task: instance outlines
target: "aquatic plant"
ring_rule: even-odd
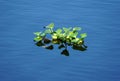
[[[86,47],[88,46],[84,45],[84,40],[87,36],[87,34],[85,33],[79,33],[80,30],[81,32],[81,27],[75,27],[71,28],[73,27],[66,28],[68,27],[59,28],[56,30],[54,30],[54,23],[51,23],[43,28],[45,28],[45,30],[41,32],[34,32],[35,36],[34,41],[35,41],[37,46],[41,46],[47,49],[53,50],[51,49],[55,48],[53,46],[54,44],[58,44],[59,45],[58,47],[59,49],[64,48],[66,48],[60,53],[67,56],[69,56],[69,51],[68,53],[67,47],[70,46],[74,49],[77,50],[84,51],[88,48]],[[52,36],[51,37],[50,40],[47,36],[48,34]],[[48,46],[47,45],[47,44],[52,44]]]

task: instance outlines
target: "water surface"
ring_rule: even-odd
[[[120,18],[120,0],[95,0],[91,1],[87,0],[72,0],[74,1],[64,0],[22,0],[17,1],[15,0],[1,0],[0,3],[0,60],[0,81],[74,81],[119,81],[120,79],[120,51],[119,43],[120,45],[120,22],[119,24]],[[60,50],[56,48],[52,51],[41,48],[34,45],[33,38],[34,37],[33,32],[43,30],[43,26],[44,26],[52,22],[56,23],[55,24],[56,28],[63,27],[63,26],[67,27],[82,26],[82,32],[87,32],[88,36],[85,40],[86,45],[88,46],[88,50],[84,52],[74,50],[69,47],[70,57],[66,57],[60,54]]]

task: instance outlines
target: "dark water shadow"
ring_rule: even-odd
[[[86,51],[87,50],[87,46],[85,44],[79,45],[66,44],[62,43],[57,43],[57,42],[53,44],[51,40],[47,39],[46,39],[42,41],[40,41],[35,43],[35,45],[46,49],[49,50],[53,50],[54,49],[54,45],[58,44],[56,45],[58,45],[58,49],[61,50],[62,48],[61,55],[69,56],[70,54],[68,49],[66,48],[69,46],[71,46],[72,49],[79,51]]]

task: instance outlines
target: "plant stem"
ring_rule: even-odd
[[[50,29],[52,35],[53,31],[50,27]]]
[[[63,43],[65,44],[65,49],[67,49],[67,43]]]

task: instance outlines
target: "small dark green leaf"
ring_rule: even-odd
[[[85,48],[80,45],[81,46],[77,45],[73,45],[73,47],[72,48],[76,50],[83,51],[87,50],[85,49],[87,48]]]
[[[50,39],[44,38],[44,43],[46,44],[48,44],[52,41]]]
[[[39,41],[35,44],[38,46],[43,46],[46,45],[42,43],[42,41]]]
[[[62,44],[57,48],[62,49],[60,48],[64,48],[66,47]]]

